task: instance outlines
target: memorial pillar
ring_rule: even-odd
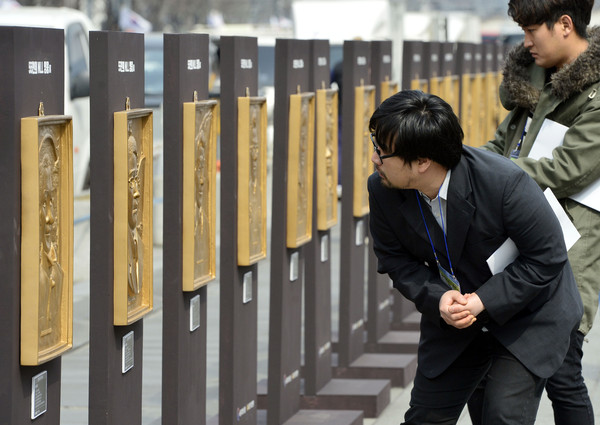
[[[473,90],[474,58],[474,44],[470,43],[458,43],[456,56],[457,66],[457,73],[460,79],[460,113],[459,115],[464,134],[464,145],[473,146],[474,119],[475,115],[475,103]]]
[[[266,108],[265,99],[256,97],[258,89],[258,54],[257,39],[253,37],[221,37],[220,44],[221,94],[221,197],[220,268],[220,344],[219,367],[219,425],[256,424],[257,420],[257,297],[258,261],[266,257],[266,125]]]
[[[460,105],[459,80],[456,71],[456,43],[450,42],[442,42],[440,50],[441,59],[440,62],[440,76],[441,78],[440,97],[448,103],[452,108],[454,113],[459,117],[460,111]]]
[[[498,118],[499,106],[499,97],[498,92],[499,86],[496,71],[496,53],[494,43],[485,43],[482,45],[484,57],[483,65],[484,69],[485,112],[484,129],[480,145],[484,144],[488,141],[492,139],[499,124]]]
[[[402,63],[402,82],[401,86],[403,90],[411,89],[414,90],[420,90],[425,92],[429,92],[429,83],[425,73],[424,42],[418,41],[404,41]]]
[[[273,206],[286,206],[280,213],[272,213],[271,238],[271,271],[269,333],[269,361],[267,423],[271,425],[282,424],[299,410],[300,394],[301,326],[302,286],[304,275],[304,253],[302,248],[312,237],[314,134],[315,95],[308,91],[309,79],[309,41],[277,39],[275,47],[275,98],[274,121],[273,162]]]
[[[216,276],[216,162],[217,140],[216,100],[208,100],[209,63],[208,35],[196,34],[164,34],[164,122],[163,126],[164,156],[163,299],[162,419],[163,425],[195,423],[204,424],[206,420],[206,388],[207,286]]]
[[[91,228],[90,245],[90,323],[89,424],[141,424],[143,318],[152,308],[152,158],[152,111],[140,108],[144,105],[144,34],[98,31],[91,31],[90,36],[91,185],[90,194]]]
[[[332,348],[331,339],[331,229],[338,222],[338,200],[337,196],[338,172],[338,92],[330,88],[330,65],[329,42],[325,40],[312,40],[310,44],[310,55],[309,80],[307,91],[316,93],[315,106],[316,121],[315,126],[315,150],[313,184],[312,237],[305,247],[306,260],[305,269],[305,302],[304,337],[305,344],[304,391],[305,395],[315,395],[332,378],[331,363]]]
[[[63,337],[69,337],[72,345],[72,182],[65,184],[61,176],[73,166],[64,156],[73,148],[61,145],[50,127],[46,133],[41,129],[47,124],[40,120],[64,113],[64,30],[30,28],[0,27],[0,118],[1,147],[0,162],[0,192],[3,198],[0,204],[0,268],[2,272],[0,306],[0,347],[0,424],[60,424],[61,364],[60,352],[68,346],[55,350],[58,345],[63,346]],[[57,213],[50,229],[45,228],[44,233],[49,239],[40,240],[40,214],[48,205],[48,197],[59,205],[51,204],[52,212]],[[58,255],[49,263],[45,261],[50,253],[41,250],[48,246]],[[65,205],[59,191],[70,192],[71,198]],[[44,189],[44,181],[53,186],[57,177],[60,182],[58,188]],[[30,132],[31,127],[21,120],[26,117],[38,128]],[[59,214],[64,207],[71,209],[70,217]],[[70,324],[63,316],[64,311],[71,311]],[[40,295],[39,299],[32,299],[30,290]],[[65,303],[61,308],[54,304],[63,299]],[[54,353],[44,356],[44,350]],[[44,170],[45,165],[49,168],[47,175]],[[72,144],[72,126],[70,138]]]
[[[441,52],[441,43],[437,41],[430,41],[423,44],[424,52],[423,59],[424,57],[424,70],[423,68],[424,77],[428,79],[429,85],[428,93],[440,96],[441,84],[441,60],[440,56]]]

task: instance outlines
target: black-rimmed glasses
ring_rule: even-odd
[[[380,149],[376,143],[374,137],[374,133],[370,133],[370,138],[373,144],[375,152],[376,152],[379,159],[379,164],[383,164],[383,159],[390,158],[390,157],[399,156],[399,154],[397,153],[388,154],[382,155]]]

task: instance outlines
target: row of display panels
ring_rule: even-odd
[[[73,299],[73,246],[72,119],[68,116],[44,116],[42,106],[39,116],[22,118],[22,231],[21,364],[38,365],[57,357],[72,347]],[[114,112],[114,325],[129,325],[152,310],[153,289],[152,278],[152,168],[152,109],[130,109]],[[287,179],[287,247],[296,249],[312,239],[313,173],[316,169],[317,228],[325,231],[337,223],[338,131],[338,94],[336,89],[322,89],[315,92],[290,95]],[[194,291],[216,278],[216,203],[217,103],[214,99],[183,103],[183,144],[182,291]],[[251,265],[266,257],[267,199],[267,116],[265,99],[260,97],[240,97],[238,101],[238,220],[237,260],[240,266]],[[375,86],[356,87],[356,122],[353,212],[358,217],[368,214],[367,178],[372,171],[368,119],[374,110]],[[398,90],[397,85],[386,81],[381,88],[386,97]]]

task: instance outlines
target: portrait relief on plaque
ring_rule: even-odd
[[[152,309],[152,141],[152,111],[147,108],[115,112],[114,157],[114,279],[115,284],[114,299],[114,325],[126,325],[136,321]]]
[[[364,217],[369,211],[367,184],[368,177],[374,170],[371,160],[372,145],[370,139],[369,120],[375,109],[375,86],[355,86],[354,146],[354,174],[353,213],[354,217]]]
[[[183,232],[182,236],[183,250],[182,260],[183,286],[183,291],[194,291],[215,278],[216,274],[215,251],[215,241],[216,225],[215,221],[216,209],[216,109],[217,102],[212,100],[184,102],[183,165]]]
[[[289,119],[287,183],[287,211],[286,244],[287,248],[296,248],[309,241],[312,236],[313,169],[314,155],[314,137],[315,97],[314,92],[290,95]]]
[[[60,116],[23,118],[22,123],[21,159],[22,167],[22,216],[21,273],[22,277],[21,318],[21,362],[25,365],[37,365],[56,357],[72,346],[72,260],[73,256],[72,157],[72,123],[70,117]]]
[[[337,196],[338,174],[338,91],[334,89],[317,90],[316,97],[316,147],[317,153],[316,157],[317,201],[317,228],[322,231],[329,229],[337,223],[337,210],[338,200]]]
[[[238,243],[238,265],[250,265],[266,257],[266,181],[267,171],[266,156],[267,152],[266,135],[267,120],[266,109],[266,99],[262,97],[239,97],[238,102]]]

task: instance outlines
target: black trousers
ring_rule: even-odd
[[[411,395],[410,409],[406,412],[403,425],[447,425],[456,424],[464,407],[482,379],[487,378],[485,395],[482,401],[482,425],[517,424],[521,425],[534,424],[541,396],[546,380],[535,376],[487,332],[482,332],[467,348],[455,362],[441,375],[432,379],[425,377],[418,369]]]
[[[594,416],[593,409],[582,374],[582,360],[583,354],[582,347],[584,335],[575,328],[571,335],[569,348],[565,359],[556,373],[548,379],[545,386],[548,397],[552,402],[555,425],[594,425]],[[468,402],[469,412],[473,425],[483,425],[482,418],[483,399],[487,383],[484,379]]]
[[[552,403],[556,425],[594,425],[594,414],[587,388],[582,375],[582,361],[583,353],[582,348],[584,335],[575,329],[571,336],[570,345],[566,357],[558,371],[551,377],[548,380],[546,384],[546,391]]]

